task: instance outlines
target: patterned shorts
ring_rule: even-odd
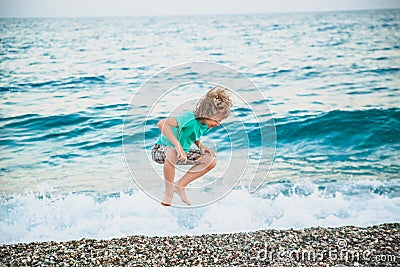
[[[165,161],[166,157],[165,152],[165,148],[168,146],[163,145],[155,144],[152,149],[151,154],[154,161],[162,165]],[[201,155],[201,154],[200,150],[196,149],[190,149],[187,153],[187,161],[186,163],[182,161],[177,161],[176,164],[183,165],[193,165],[197,164],[197,160]]]

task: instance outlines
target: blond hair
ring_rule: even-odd
[[[232,101],[228,94],[228,90],[222,87],[216,86],[207,92],[205,96],[200,99],[196,106],[194,114],[196,119],[218,119],[222,120],[227,118],[230,113],[230,109],[232,106]]]

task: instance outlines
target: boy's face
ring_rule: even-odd
[[[208,127],[209,128],[211,129],[217,126],[220,126],[221,122],[221,120],[208,118],[209,119],[205,119],[204,121],[204,125],[205,123]]]

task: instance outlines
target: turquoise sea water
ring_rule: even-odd
[[[367,225],[386,222],[399,222],[400,215],[400,10],[395,10],[284,14],[175,17],[0,19],[0,92],[1,96],[0,141],[0,244],[41,240],[66,240],[84,237],[105,238],[135,234],[156,235],[193,234],[216,232],[248,231],[264,228],[293,228],[310,226]],[[276,151],[272,168],[265,183],[256,193],[251,194],[239,186],[224,198],[210,206],[194,209],[166,209],[139,190],[130,175],[125,163],[122,146],[122,130],[124,118],[132,97],[141,85],[154,74],[176,64],[193,61],[217,62],[238,70],[251,79],[267,98],[276,126]],[[230,141],[221,129],[214,129],[207,137],[216,141],[222,155]],[[159,130],[150,124],[145,135],[150,140],[157,138]],[[156,113],[148,121],[155,122],[167,113]],[[237,145],[255,147],[260,145],[256,140]],[[249,123],[249,132],[256,131],[257,125]],[[140,167],[147,158],[136,158]],[[143,176],[152,174],[143,169]]]

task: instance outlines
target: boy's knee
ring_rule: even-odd
[[[177,153],[175,149],[171,148],[167,148],[166,150],[165,148],[165,152],[166,160],[168,161],[172,164],[175,164],[177,159]]]
[[[210,164],[210,169],[212,169],[216,167],[217,161],[216,157],[214,157]]]
[[[210,156],[212,155],[208,156],[205,163],[206,163],[207,168],[211,170],[212,169],[216,167],[217,161],[216,157],[214,156]]]

